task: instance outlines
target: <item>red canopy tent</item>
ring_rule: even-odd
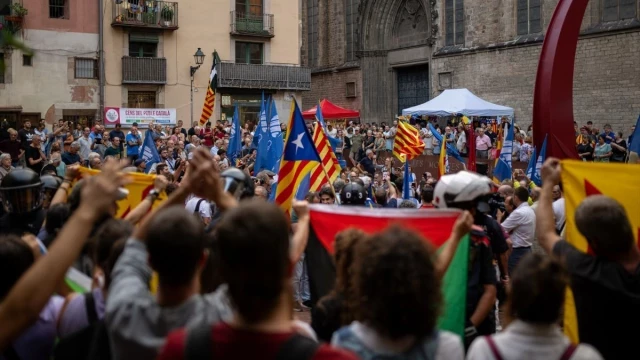
[[[324,119],[332,119],[355,118],[359,118],[360,116],[359,112],[357,111],[346,109],[338,106],[325,99],[320,102],[320,106],[322,110],[322,114]],[[317,106],[314,107],[302,113],[303,117],[306,119],[313,119],[315,118]]]

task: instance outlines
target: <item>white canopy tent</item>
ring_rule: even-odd
[[[402,110],[402,115],[415,115],[420,116],[424,115],[435,116],[450,116],[455,115],[478,116],[506,116],[513,117],[514,113],[513,108],[494,104],[480,98],[475,95],[466,88],[454,89],[446,90],[438,96],[431,100],[422,104]]]

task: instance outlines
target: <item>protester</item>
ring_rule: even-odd
[[[594,346],[605,359],[621,359],[626,358],[635,351],[635,332],[629,332],[627,326],[621,326],[620,319],[640,319],[640,252],[635,242],[634,233],[624,208],[615,200],[603,195],[589,196],[579,204],[575,214],[575,224],[581,235],[585,237],[594,255],[588,254],[579,250],[556,233],[551,201],[553,187],[560,182],[561,169],[559,159],[548,158],[541,169],[542,188],[536,215],[538,240],[547,253],[563,261],[571,277],[570,285],[575,303],[580,341]]]
[[[509,302],[507,311],[512,320],[506,330],[498,334],[479,338],[473,343],[467,356],[467,360],[504,359],[529,359],[533,360],[560,359],[589,359],[598,360],[602,358],[597,351],[590,346],[584,344],[576,346],[572,344],[566,336],[562,334],[558,324],[561,314],[569,279],[567,272],[559,262],[539,254],[532,254],[524,257],[516,267],[513,275]]]
[[[353,351],[363,360],[375,359],[384,356],[400,356],[407,359],[464,359],[464,351],[460,338],[451,333],[435,329],[439,309],[441,305],[440,282],[436,267],[432,259],[433,251],[425,240],[415,233],[396,227],[392,227],[384,231],[356,244],[355,261],[353,268],[354,293],[352,297],[353,304],[349,308],[355,312],[355,322],[341,329],[333,336],[332,345]]]
[[[228,212],[217,228],[218,247],[221,273],[228,287],[228,292],[235,313],[231,320],[211,327],[206,325],[188,330],[181,330],[170,335],[159,359],[179,359],[188,358],[185,354],[193,353],[208,358],[253,359],[278,359],[277,354],[282,352],[293,358],[305,358],[304,354],[313,359],[356,359],[353,355],[321,345],[301,335],[296,335],[291,316],[291,266],[296,263],[306,242],[306,236],[300,244],[290,243],[288,221],[276,205],[256,200],[246,202]],[[308,218],[308,212],[301,203],[295,207],[299,219]]]
[[[23,273],[2,299],[0,305],[0,351],[5,351],[15,339],[33,324],[62,280],[67,271],[82,249],[94,223],[108,211],[119,194],[118,189],[127,183],[126,177],[118,172],[123,167],[115,162],[108,162],[102,173],[89,179],[82,190],[85,199],[60,232],[48,254],[37,261]]]
[[[528,203],[529,194],[525,187],[517,187],[511,201],[505,201],[505,203],[513,202],[515,208],[510,213],[508,218],[503,222],[501,222],[503,214],[499,209],[497,219],[501,224],[502,228],[508,233],[513,242],[512,250],[508,262],[508,270],[510,274],[522,257],[531,252],[535,231],[535,213],[530,207]]]

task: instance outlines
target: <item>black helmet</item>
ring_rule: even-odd
[[[27,213],[41,208],[43,200],[43,184],[38,174],[32,170],[27,168],[13,170],[6,175],[0,184],[0,196],[5,211],[9,213],[18,214]]]
[[[366,191],[362,185],[355,183],[350,183],[345,186],[340,194],[341,205],[350,205],[355,206],[364,205],[366,201],[367,197]]]
[[[252,197],[254,194],[254,189],[255,187],[254,182],[250,176],[241,170],[236,168],[228,168],[220,174],[224,181],[224,191],[228,192],[239,200]]]
[[[43,184],[44,189],[48,189],[57,190],[58,188],[62,183],[63,182],[61,178],[57,176],[47,175],[41,175],[40,180]]]

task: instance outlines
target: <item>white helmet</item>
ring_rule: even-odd
[[[434,192],[434,205],[438,208],[444,209],[453,207],[458,208],[456,205],[463,205],[472,206],[474,202],[478,202],[479,209],[482,213],[489,211],[488,203],[479,200],[492,193],[492,181],[487,177],[483,176],[467,171],[461,171],[455,174],[447,175],[442,176],[437,183]]]

